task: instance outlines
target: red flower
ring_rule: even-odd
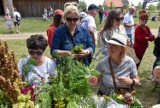
[[[131,97],[127,97],[126,99],[125,97],[125,101],[129,106],[132,102],[132,101]]]
[[[34,89],[33,86],[31,86],[27,88],[23,88],[21,91],[21,93],[26,95],[29,91],[31,95],[31,100],[34,101],[35,99]]]

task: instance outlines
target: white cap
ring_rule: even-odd
[[[88,15],[84,12],[80,12],[80,17],[84,18],[85,17]]]

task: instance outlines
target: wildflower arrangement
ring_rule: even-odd
[[[35,108],[34,105],[34,104],[30,99],[30,94],[25,95],[21,93],[21,89],[23,88],[26,83],[22,81],[22,80],[19,74],[16,61],[15,58],[14,52],[9,53],[8,48],[7,42],[2,43],[1,39],[0,42],[0,108],[31,108]]]
[[[125,95],[115,93],[111,94],[111,97],[105,96],[104,97],[106,100],[108,102],[112,100],[113,100],[119,104],[119,105],[123,104],[121,105],[127,105],[128,108],[142,108],[142,105],[136,96],[132,96],[131,94],[127,92],[128,93],[123,94]]]

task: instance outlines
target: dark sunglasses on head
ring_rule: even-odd
[[[117,22],[118,20],[118,22],[123,20],[125,18],[123,17],[119,18],[115,18]]]
[[[77,22],[79,18],[71,18],[67,17],[66,20],[69,22],[73,22],[71,21]]]
[[[40,56],[44,53],[43,52],[37,51],[38,52],[34,51],[28,51],[30,55],[34,55],[37,54],[35,55]]]
[[[142,21],[146,20],[147,22],[148,18],[141,18]]]

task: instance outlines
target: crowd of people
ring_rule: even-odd
[[[98,61],[96,68],[99,72],[99,75],[89,77],[89,84],[92,86],[99,86],[97,95],[110,95],[115,90],[124,89],[128,90],[131,86],[140,85],[140,80],[138,76],[138,68],[143,58],[143,56],[148,46],[148,41],[154,41],[156,45],[155,36],[151,32],[149,27],[146,25],[148,20],[148,16],[147,11],[143,9],[139,11],[139,22],[135,23],[133,17],[133,15],[136,10],[134,6],[129,7],[128,11],[123,17],[123,13],[121,10],[117,9],[112,10],[103,12],[103,10],[98,8],[95,4],[90,4],[88,7],[87,13],[83,12],[79,12],[78,8],[78,4],[74,2],[69,2],[64,5],[64,10],[56,9],[53,13],[53,9],[50,8],[51,11],[49,16],[53,16],[53,23],[49,26],[47,30],[48,42],[43,35],[36,34],[32,36],[26,40],[26,44],[28,51],[29,56],[21,59],[18,64],[18,68],[20,72],[20,74],[24,79],[26,81],[33,84],[37,84],[41,81],[48,83],[48,78],[56,75],[56,63],[58,63],[55,54],[56,53],[62,58],[67,55],[72,56],[79,59],[83,61],[82,63],[87,66],[91,64],[95,49],[99,39],[100,47],[99,53],[102,53],[103,57],[102,59]],[[100,16],[100,24],[102,23],[104,12],[105,14],[105,24],[98,34],[96,25],[95,20],[96,15],[99,14]],[[34,59],[35,62],[29,71],[29,74],[25,74],[23,71],[22,66],[27,63],[30,59]],[[14,25],[17,26],[17,33],[20,33],[20,19],[18,20],[17,16],[21,18],[20,14],[16,11],[14,13]],[[135,49],[135,53],[140,62],[136,64],[133,57],[127,55],[129,48]],[[10,32],[12,32],[11,18],[7,12],[5,18]],[[83,45],[82,51],[78,53],[71,52],[72,48],[79,45]],[[50,49],[51,59],[43,55],[45,48],[49,45]],[[156,59],[153,68],[154,71],[157,71],[156,65],[159,60],[159,55],[156,53]],[[46,8],[44,8],[44,18],[46,21],[48,16]],[[159,52],[159,47],[155,47],[155,52]],[[157,72],[154,72],[150,75],[154,74]],[[97,57],[98,53],[94,56]]]
[[[43,15],[42,16],[44,21],[47,21],[49,16],[49,18],[50,18],[54,17],[53,10],[52,6],[49,7],[49,12],[45,6],[43,10]]]

